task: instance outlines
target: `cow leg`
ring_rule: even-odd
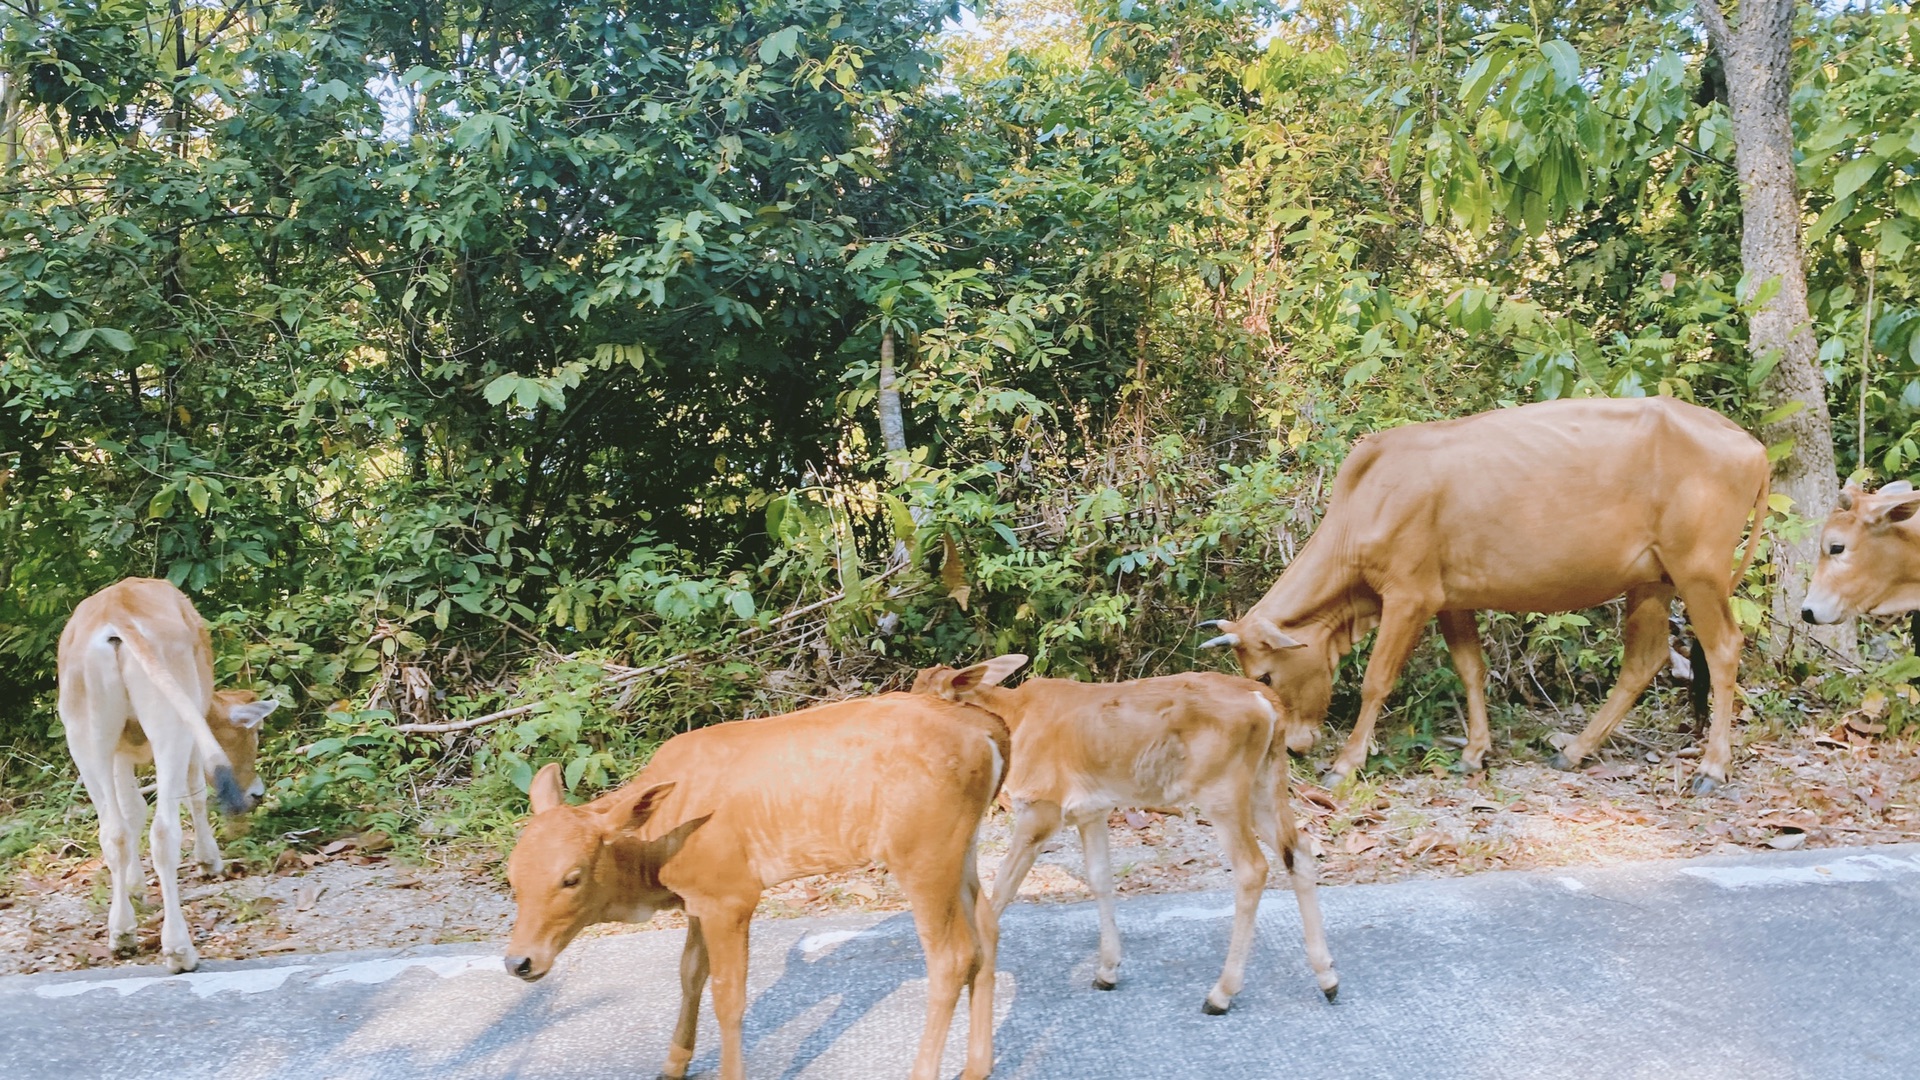
[[[1114,886],[1111,867],[1107,814],[1103,811],[1098,816],[1086,815],[1075,822],[1081,838],[1089,885],[1094,894],[1099,915],[1100,935],[1098,965],[1091,985],[1098,990],[1113,990],[1117,984],[1117,968],[1123,956],[1115,911]]]
[[[192,746],[183,732],[180,739],[152,739],[156,780],[156,788],[153,818],[149,833],[151,855],[163,900],[162,959],[174,973],[192,971],[197,967],[198,957],[182,909],[179,884],[182,833],[180,815]]]
[[[207,789],[201,765],[197,757],[190,760],[186,796],[194,832],[194,856],[207,876],[217,877],[224,869],[223,858],[207,813]]]
[[[1716,579],[1710,574],[1695,575],[1678,586],[1691,624],[1706,654],[1706,665],[1711,681],[1712,704],[1710,725],[1693,788],[1695,795],[1709,794],[1727,779],[1731,758],[1731,725],[1736,706],[1738,669],[1743,637],[1725,591],[1724,579]]]
[[[1376,722],[1407,658],[1427,623],[1436,614],[1437,606],[1393,597],[1383,599],[1381,619],[1363,682],[1361,709],[1351,734],[1322,781],[1329,787],[1339,784],[1365,763]]]
[[[1224,1015],[1243,985],[1245,968],[1254,940],[1258,905],[1267,880],[1269,866],[1252,830],[1250,799],[1244,796],[1237,800],[1215,804],[1206,808],[1215,830],[1228,852],[1235,884],[1235,910],[1227,957],[1220,977],[1203,1002],[1202,1011],[1209,1015]]]
[[[1491,749],[1485,690],[1487,668],[1473,611],[1442,611],[1438,619],[1455,668],[1465,690],[1467,718],[1467,742],[1460,759],[1461,771],[1472,774],[1484,771],[1486,756]]]
[[[103,861],[109,874],[110,888],[108,927],[110,945],[116,955],[129,956],[138,950],[137,921],[129,892],[142,882],[138,836],[144,817],[129,822],[117,777],[119,760],[110,748],[103,753],[71,737],[77,726],[73,717],[62,717],[70,734],[69,747],[98,818]]]
[[[938,1080],[947,1037],[962,988],[974,982],[984,962],[975,922],[965,910],[965,878],[963,860],[943,859],[920,859],[896,869],[896,876],[908,898],[926,961],[928,973],[927,1005],[922,1036],[910,1080]],[[987,1075],[983,1072],[975,1073],[974,1044],[970,1039],[968,1069],[963,1075],[972,1080]]]
[[[700,919],[690,917],[680,968],[682,993],[682,1002],[666,1064],[661,1073],[662,1080],[682,1080],[686,1075],[695,1050],[699,1005],[709,974],[709,957]]]
[[[1552,766],[1563,769],[1575,768],[1604,744],[1667,659],[1668,651],[1668,614],[1673,592],[1671,585],[1655,584],[1634,587],[1627,592],[1623,637],[1623,660],[1620,675],[1608,697],[1576,739],[1552,759]]]
[[[746,1080],[742,1026],[747,997],[746,991],[750,919],[757,900],[756,895],[743,904],[731,903],[723,907],[705,909],[699,917],[710,969],[713,1005],[720,1033],[721,1049],[720,1080]]]
[[[978,959],[969,989],[970,1015],[968,1049],[964,1075],[967,1080],[983,1080],[992,1072],[994,1023],[993,1008],[997,963],[998,919],[993,906],[983,892],[977,870],[977,857],[974,843],[970,843],[965,862],[962,893],[962,914],[972,920],[978,945]]]
[[[1017,801],[1015,822],[1008,852],[998,869],[992,898],[995,917],[1000,916],[1017,897],[1021,883],[1031,868],[1041,844],[1059,828],[1062,818],[1061,808],[1056,803]]]
[[[1258,825],[1283,863],[1300,912],[1305,950],[1318,984],[1329,1002],[1335,1000],[1338,990],[1338,978],[1326,941],[1322,916],[1318,902],[1315,860],[1297,829],[1290,802],[1288,787],[1283,783],[1257,810]]]

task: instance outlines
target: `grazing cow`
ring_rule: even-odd
[[[147,807],[134,776],[135,765],[152,762],[155,772],[156,809],[150,832],[152,859],[163,897],[162,957],[173,972],[193,971],[199,960],[180,903],[177,877],[181,846],[180,802],[188,802],[194,826],[196,860],[211,874],[224,866],[206,811],[206,782],[213,781],[223,811],[243,814],[266,789],[254,772],[260,725],[278,706],[245,691],[214,691],[209,632],[187,597],[167,581],[135,578],[121,581],[82,601],[64,629],[57,651],[58,706],[69,748],[99,817],[103,859],[111,879],[108,925],[113,950],[124,955],[137,949],[135,914],[128,891],[141,882],[138,833],[146,824]]]
[[[1851,484],[1843,490],[1837,505],[1822,527],[1817,564],[1800,614],[1805,622],[1828,625],[1858,614],[1884,615],[1920,611],[1920,523],[1914,520],[1920,509],[1920,494],[1907,481],[1895,481],[1870,494]]]
[[[1245,673],[1275,687],[1294,722],[1316,727],[1325,716],[1337,662],[1375,625],[1380,629],[1364,676],[1360,716],[1327,778],[1335,783],[1363,764],[1379,712],[1428,620],[1437,616],[1467,697],[1468,737],[1461,765],[1479,772],[1490,748],[1484,689],[1486,670],[1473,613],[1480,609],[1552,613],[1596,606],[1624,593],[1627,599],[1622,674],[1606,701],[1554,764],[1569,769],[1598,750],[1669,655],[1666,612],[1677,592],[1703,647],[1712,689],[1712,724],[1694,788],[1703,794],[1726,780],[1741,634],[1728,601],[1755,548],[1750,542],[1738,570],[1729,573],[1750,511],[1757,529],[1767,507],[1768,464],[1762,444],[1718,413],[1669,398],[1552,401],[1379,432],[1360,440],[1338,472],[1325,518],[1313,537],[1266,595],[1239,620],[1214,622],[1220,633],[1204,646],[1232,646]]]
[[[1117,807],[1200,804],[1227,848],[1236,884],[1235,917],[1224,969],[1202,1005],[1206,1014],[1224,1014],[1241,988],[1268,866],[1258,841],[1265,838],[1285,864],[1299,906],[1309,961],[1328,1000],[1335,998],[1338,982],[1325,941],[1315,887],[1314,860],[1296,830],[1289,801],[1287,755],[1273,692],[1251,680],[1219,673],[1190,673],[1111,684],[1033,678],[1013,690],[997,685],[1028,661],[1014,653],[958,670],[941,665],[920,671],[912,690],[978,706],[1004,719],[1012,734],[1011,767],[1005,786],[1017,812],[1012,843],[997,876],[993,899],[996,917],[1013,902],[1039,848],[1065,821],[1078,829],[1101,923],[1099,962],[1092,986],[1105,991],[1115,988],[1121,954],[1108,845],[1108,817]]]
[[[928,1007],[913,1080],[935,1080],[961,986],[970,986],[970,1032],[964,1077],[978,1080],[991,1072],[996,921],[991,905],[980,902],[975,851],[977,826],[1003,780],[1009,746],[1005,726],[984,711],[921,696],[898,693],[826,705],[775,718],[725,723],[676,736],[660,747],[644,770],[629,784],[584,806],[566,806],[557,764],[542,768],[530,790],[534,811],[509,859],[508,874],[519,907],[505,963],[511,974],[531,982],[546,975],[559,952],[586,926],[605,921],[645,922],[656,911],[683,907],[688,917],[679,1018],[663,1077],[683,1078],[693,1055],[700,997],[710,972],[721,1035],[721,1080],[742,1080],[745,1074],[741,1024],[745,1007],[749,921],[765,888],[791,879],[885,863],[909,899],[929,969]]]

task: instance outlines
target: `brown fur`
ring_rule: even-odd
[[[1584,609],[1627,595],[1622,674],[1605,703],[1563,755],[1569,768],[1598,750],[1668,656],[1666,621],[1669,603],[1677,593],[1705,650],[1713,689],[1711,725],[1700,767],[1702,790],[1726,780],[1741,636],[1728,599],[1739,578],[1728,574],[1750,513],[1765,516],[1769,471],[1763,446],[1732,422],[1709,410],[1667,398],[1556,401],[1388,430],[1362,439],[1338,472],[1322,526],[1269,592],[1242,619],[1217,624],[1247,673],[1278,691],[1293,722],[1317,728],[1325,717],[1337,663],[1371,628],[1380,627],[1364,678],[1360,716],[1330,772],[1335,782],[1363,764],[1375,724],[1405,660],[1430,619],[1437,617],[1467,693],[1468,739],[1462,765],[1478,772],[1490,747],[1484,689],[1486,670],[1475,623],[1475,611],[1554,612]]]
[[[1269,690],[1250,680],[1220,673],[1191,673],[1110,684],[1093,684],[1061,679],[1031,679],[1013,690],[996,685],[1026,662],[1026,657],[1013,653],[959,671],[942,665],[919,672],[913,691],[977,706],[1002,718],[1012,733],[1012,766],[1005,787],[1016,813],[1013,842],[997,876],[993,902],[997,915],[1014,900],[1040,846],[1065,821],[1078,829],[1102,923],[1096,988],[1112,989],[1121,957],[1108,846],[1107,818],[1116,807],[1200,804],[1226,847],[1237,882],[1235,920],[1224,970],[1207,997],[1207,1012],[1225,1012],[1242,986],[1260,898],[1269,870],[1258,840],[1264,838],[1284,861],[1300,908],[1309,961],[1329,999],[1338,987],[1321,926],[1311,857],[1296,830],[1289,799],[1286,751]]]
[[[1920,518],[1920,494],[1901,482],[1870,494],[1850,484],[1821,528],[1819,556],[1802,611],[1803,620],[1814,623],[1832,623],[1859,614],[1888,615],[1920,610]]]
[[[682,1078],[692,1057],[699,1001],[710,972],[720,1031],[722,1080],[741,1080],[745,1072],[742,1035],[749,921],[764,888],[794,878],[884,863],[909,898],[930,969],[928,1013],[913,1078],[934,1080],[961,986],[970,987],[970,1034],[965,1078],[986,1077],[992,1065],[992,995],[998,926],[991,906],[980,902],[974,848],[979,821],[1004,778],[1009,742],[1005,727],[979,709],[898,693],[828,705],[774,718],[726,723],[677,736],[663,745],[633,782],[584,806],[566,806],[557,765],[545,766],[532,785],[534,812],[512,854],[508,873],[519,905],[507,961],[510,972],[529,980],[541,978],[578,931],[600,921],[645,921],[657,910],[683,908],[689,917],[679,1021],[663,1075]]]

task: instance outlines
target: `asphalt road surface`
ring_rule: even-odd
[[[1199,1006],[1223,959],[1231,903],[1222,893],[1124,900],[1119,914],[1127,954],[1115,992],[1089,988],[1097,931],[1092,905],[1016,905],[1004,919],[994,1077],[1066,1080],[1344,1078],[1856,1078],[1920,1076],[1920,845],[1741,856],[1322,889],[1331,947],[1343,981],[1337,1005],[1324,1002],[1304,962],[1291,895],[1268,893],[1246,988],[1226,1017],[1203,1016]],[[188,977],[144,967],[0,979],[0,1075],[13,1080],[78,1077],[177,1078],[651,1078],[663,1060],[677,998],[678,931],[656,931],[578,942],[543,983],[526,986],[503,973],[498,949],[478,944],[206,965]],[[904,1078],[917,1040],[924,998],[923,964],[908,915],[757,922],[746,1033],[752,1078]],[[717,1072],[717,1035],[707,1012],[695,1075]],[[947,1050],[948,1076],[958,1074],[966,1025],[963,1006]]]

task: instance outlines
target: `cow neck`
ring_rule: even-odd
[[[613,866],[613,877],[617,895],[630,901],[670,892],[660,881],[659,872],[665,860],[658,857],[663,841],[643,839],[630,832],[623,832],[607,840],[605,856]]]
[[[1325,632],[1343,655],[1353,648],[1353,627],[1363,614],[1377,613],[1378,603],[1370,600],[1359,587],[1350,561],[1344,566],[1325,522],[1249,614],[1264,617],[1289,634],[1309,626]]]

